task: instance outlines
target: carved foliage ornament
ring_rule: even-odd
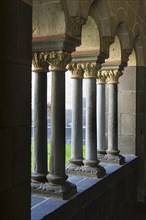
[[[38,72],[48,72],[48,67],[49,65],[47,61],[46,63],[46,57],[47,59],[48,53],[46,52],[34,52],[32,55],[32,61],[33,67],[33,71]]]
[[[53,51],[49,53],[46,60],[48,60],[46,61],[50,64],[49,69],[52,71],[65,71],[66,69],[67,64],[71,62],[71,53],[66,52],[62,51]]]
[[[106,74],[105,72],[107,79],[107,83],[115,84],[119,82],[118,81],[119,77],[123,74],[122,71],[118,70],[108,70],[110,71],[106,71]]]
[[[71,78],[83,78],[84,71],[83,68],[84,68],[83,64],[79,63],[71,63],[73,64],[68,64],[67,67],[67,69],[71,71]]]
[[[84,65],[84,78],[97,78],[97,74],[99,69],[100,69],[101,65],[97,63],[87,63],[85,64]]]
[[[105,84],[106,82],[106,71],[102,70],[100,70],[99,72],[98,70],[96,83],[99,84]]]

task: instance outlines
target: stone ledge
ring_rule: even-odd
[[[102,204],[101,200],[110,199],[111,193],[113,194],[115,200],[111,203],[110,208],[106,207],[104,209],[108,208],[110,213],[114,212],[115,208],[119,208],[121,204],[123,204],[133,195],[133,191],[137,188],[135,182],[133,184],[133,178],[136,178],[136,171],[138,168],[138,158],[134,156],[128,156],[125,158],[127,162],[123,165],[106,164],[102,163],[100,164],[105,167],[107,174],[104,178],[92,178],[84,176],[78,176],[70,175],[69,181],[76,184],[78,193],[69,200],[55,199],[50,198],[52,197],[44,198],[45,202],[41,202],[36,205],[32,207],[32,220],[48,219],[49,220],[73,219],[75,219],[81,214],[81,210],[89,206],[91,202],[95,201],[95,206],[97,209],[97,202]],[[118,198],[117,191],[122,195],[122,201]],[[127,187],[129,187],[133,190],[128,191]],[[82,217],[83,220],[88,218]],[[99,209],[102,208],[99,204]],[[123,186],[123,182],[125,183]],[[119,205],[119,207],[115,206]],[[102,212],[105,214],[107,213]],[[129,195],[126,194],[129,193]],[[89,211],[90,213],[90,208]]]

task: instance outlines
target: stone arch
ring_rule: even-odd
[[[145,66],[146,64],[146,58],[145,56],[146,48],[144,39],[142,29],[139,23],[135,23],[134,27],[133,25],[132,31],[134,38],[134,47],[136,55],[137,65],[138,66]]]
[[[128,66],[136,66],[136,54],[134,48],[133,48],[132,52],[129,57],[128,62]]]
[[[145,55],[146,49],[144,43],[143,38],[142,36],[138,36],[135,38],[134,45],[136,56],[137,66],[146,66],[146,59]]]
[[[115,65],[119,66],[121,63],[121,44],[119,39],[117,35],[116,34],[114,42],[110,47],[110,52],[109,57],[107,61],[107,63],[109,63],[111,65]]]
[[[124,8],[120,7],[121,8],[118,8],[115,14],[116,22],[117,24],[122,23],[124,23],[128,15]]]
[[[121,65],[123,66],[127,66],[127,64],[129,57],[132,52],[133,46],[133,41],[134,41],[133,37],[130,33],[126,24],[124,23],[119,23],[118,27],[117,28],[117,35],[120,41],[121,47]]]
[[[91,5],[91,7],[89,11],[89,15],[93,18],[97,26],[99,31],[100,43],[100,52],[102,56],[106,59],[109,57],[109,51],[110,45],[114,42],[114,38],[112,33],[111,24],[109,17],[109,16],[106,4],[105,2],[95,2],[95,3]]]
[[[98,28],[94,20],[91,16],[88,16],[88,18],[86,24],[82,27],[81,38],[81,45],[78,47],[76,47],[76,52],[72,54],[74,59],[75,56],[76,57],[84,62],[85,61],[87,60],[92,61],[96,61],[100,52],[100,40]]]
[[[78,39],[79,43],[81,39],[81,31],[82,27],[86,22],[88,18],[88,15],[89,9],[91,5],[94,0],[87,0],[81,1],[77,0],[75,1],[65,0],[60,0],[64,9],[65,13],[66,21],[66,33],[70,36],[74,38]]]

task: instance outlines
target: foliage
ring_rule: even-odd
[[[71,145],[70,144],[66,144],[66,158],[65,156],[66,160],[66,165],[68,163],[71,156]],[[32,172],[35,170],[33,170],[34,156],[34,148],[32,143],[31,152],[31,168]],[[48,168],[49,170],[50,156],[50,143],[48,143]],[[83,157],[85,154],[85,146],[83,146]]]

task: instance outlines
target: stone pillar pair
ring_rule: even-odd
[[[102,70],[98,72],[97,81],[97,145],[98,159],[105,162],[122,164],[126,161],[125,160],[123,156],[119,154],[120,152],[118,149],[118,82],[119,78],[122,74],[122,71],[121,71],[117,69],[112,69],[114,70],[108,69],[110,70]],[[108,147],[106,151],[105,134],[105,84],[107,81],[108,89]]]
[[[72,92],[73,97],[72,114],[72,130],[71,157],[70,162],[67,167],[67,170],[70,172],[82,174],[86,174],[98,177],[101,177],[105,175],[105,169],[99,165],[99,161],[97,159],[97,151],[96,128],[96,79],[99,65],[95,63],[87,63],[85,64],[72,64],[69,69],[71,70],[72,74],[72,82],[73,88]],[[84,74],[84,79],[86,79],[86,155],[83,161],[83,154],[82,150],[83,146],[82,141],[82,84],[83,72]]]
[[[35,162],[34,169],[34,173],[32,176],[32,187],[33,191],[37,192],[46,193],[65,198],[72,194],[76,193],[76,186],[67,181],[66,181],[68,177],[65,172],[65,76],[66,66],[71,60],[71,54],[67,52],[59,51],[52,51],[54,52],[44,53],[43,60],[46,66],[50,65],[49,69],[52,73],[51,111],[51,139],[50,162],[50,168],[48,174],[47,167],[47,135],[46,137],[47,124],[41,121],[42,111],[45,115],[42,117],[47,117],[47,105],[46,98],[43,101],[43,95],[37,98],[41,98],[34,107],[39,110],[41,116],[39,117],[36,116],[34,120],[39,121],[38,126],[39,131],[35,137],[34,146]],[[36,63],[39,65],[43,62],[40,60],[40,56],[43,53],[34,53],[33,60],[37,55],[38,61],[36,62],[33,61],[34,67],[34,72],[38,73]],[[41,79],[41,73],[45,73],[41,70],[39,73]],[[40,89],[47,91],[41,85]],[[39,103],[44,103],[45,101],[46,103],[44,106]],[[43,144],[41,138],[46,141]],[[43,127],[44,131],[41,131],[42,126]],[[45,131],[44,137],[42,132]],[[39,177],[44,177],[40,179]]]

